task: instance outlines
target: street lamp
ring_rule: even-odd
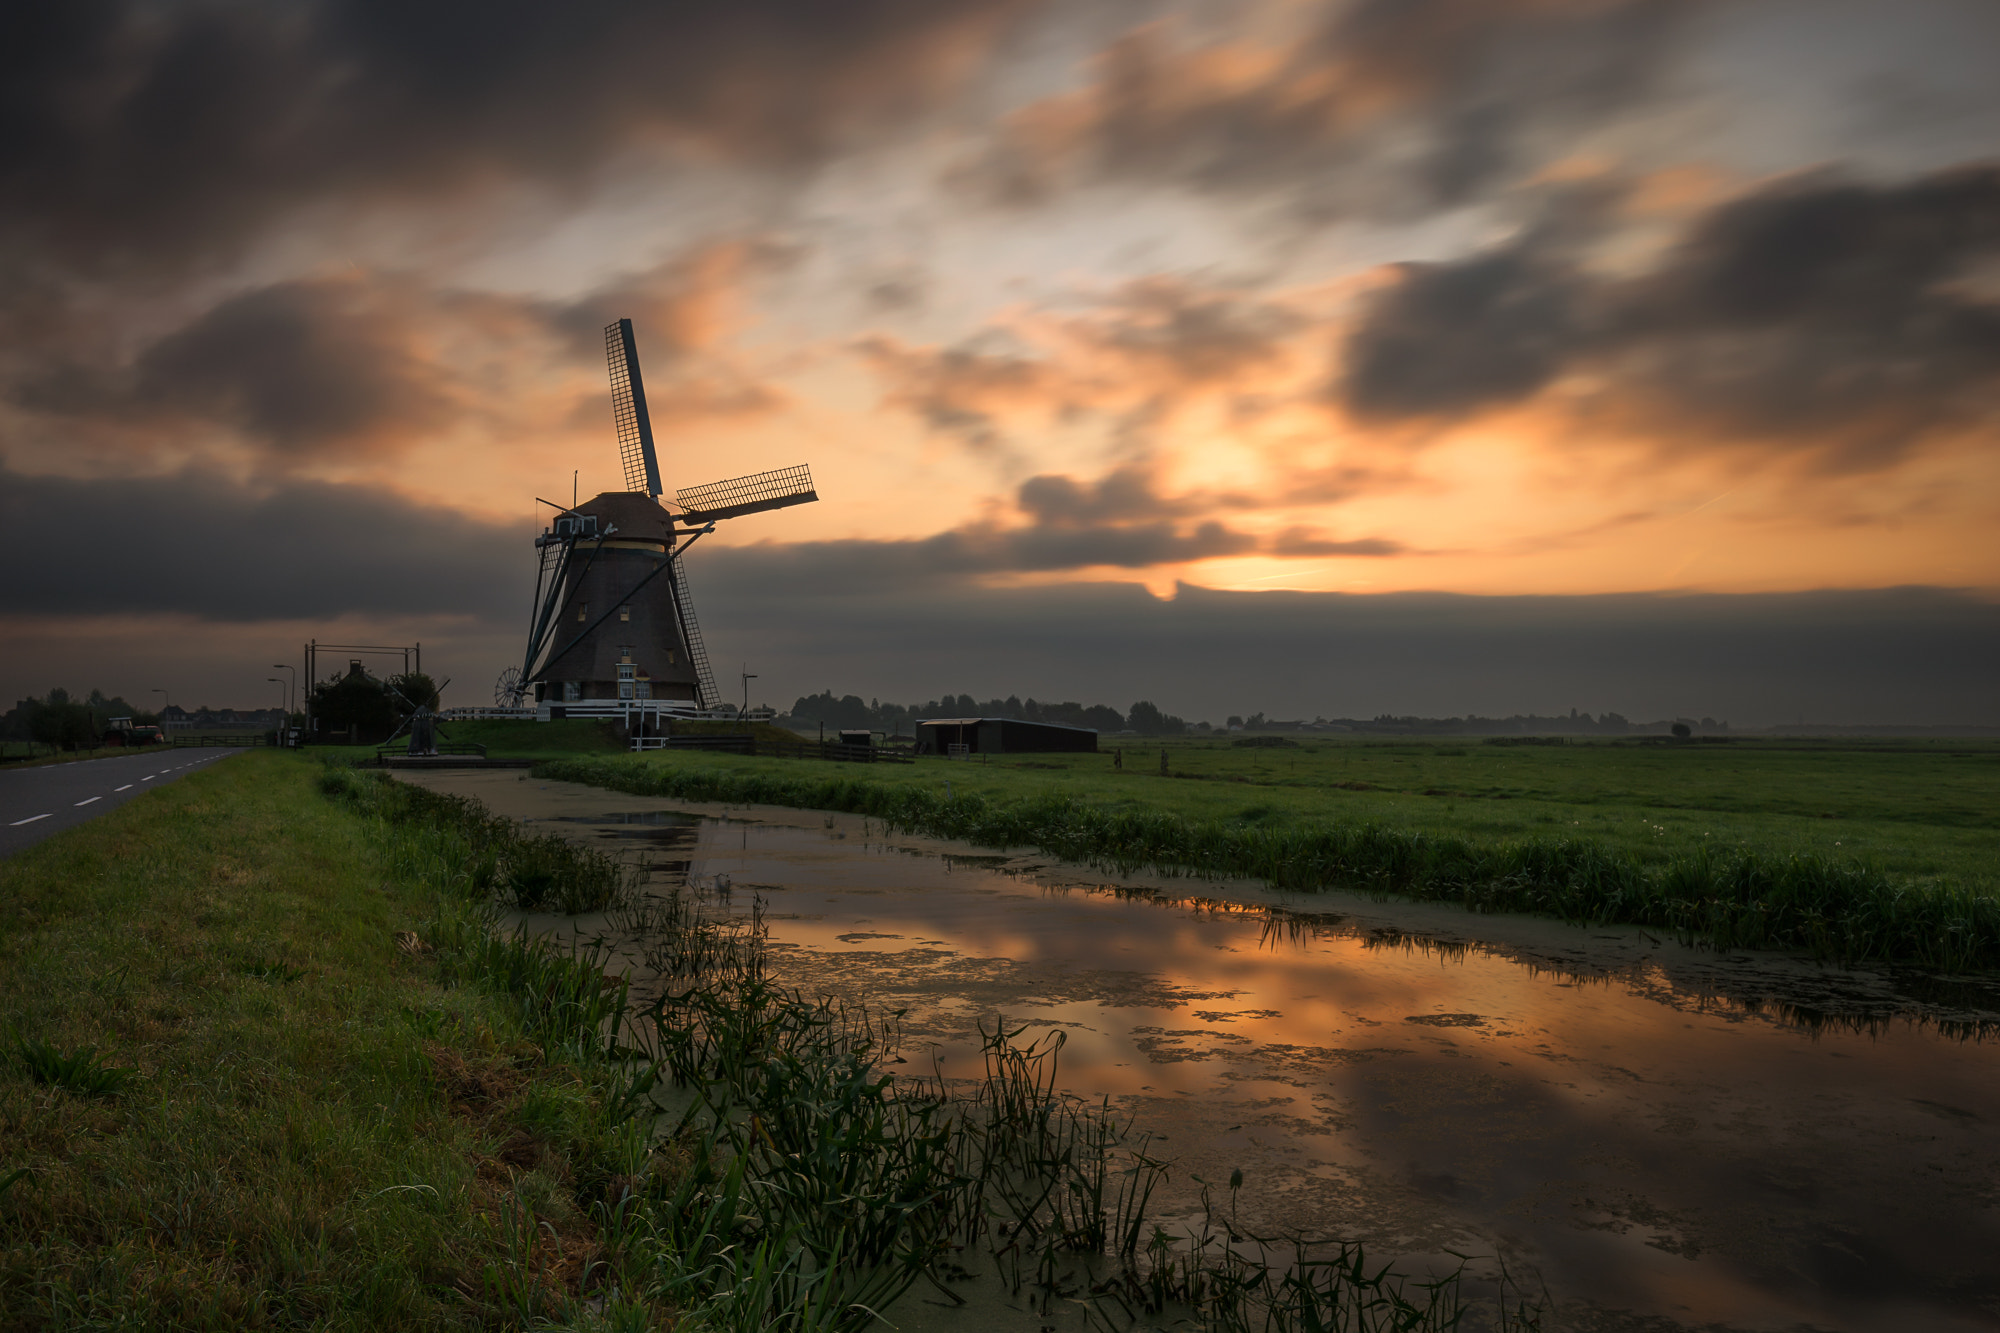
[[[291,681],[288,689],[285,708],[287,715],[287,722],[289,722],[289,715],[294,709],[294,703],[296,680],[296,667],[289,664],[274,664],[274,669],[282,669],[290,673]]]
[[[746,670],[742,674],[744,696],[743,713],[747,715],[749,708],[748,701],[749,697],[748,684],[750,680],[758,678],[757,674],[747,672],[747,663],[745,663]]]
[[[162,714],[166,709],[171,707],[171,702],[170,695],[166,689],[155,687],[149,692],[160,693],[163,695],[163,701]],[[164,728],[165,720],[162,716],[163,730]]]

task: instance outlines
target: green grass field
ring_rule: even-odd
[[[2000,745],[1744,742],[1545,745],[1309,740],[1274,746],[1191,739],[1126,745],[1119,755],[1030,755],[872,765],[698,754],[581,758],[538,766],[544,776],[690,799],[761,802],[866,812],[913,830],[1108,864],[1255,876],[1296,888],[1347,887],[1583,920],[1640,924],[1728,946],[1799,949],[1846,961],[1878,960],[1955,969],[2000,967],[2000,904],[1993,872],[2000,853]]]
[[[1905,881],[1940,879],[1993,891],[2000,866],[2000,743],[1740,741],[1681,745],[1595,741],[1558,746],[1301,738],[1294,746],[1246,747],[1225,740],[1107,741],[1123,747],[1124,765],[1116,769],[1113,754],[993,756],[984,761],[921,760],[916,764],[857,768],[806,761],[703,755],[650,756],[643,762],[782,776],[823,769],[892,788],[953,789],[1007,803],[1054,791],[1112,811],[1148,809],[1272,828],[1320,821],[1367,824],[1480,840],[1576,835],[1653,864],[1708,846],[1861,862]],[[1171,777],[1158,776],[1164,748]]]
[[[610,1181],[645,1161],[644,1142],[604,1109],[618,1073],[555,1031],[527,997],[550,980],[596,997],[599,973],[487,935],[474,898],[440,878],[450,840],[321,794],[317,763],[260,750],[190,776],[1,862],[0,867],[0,1328],[515,1328],[564,1310],[603,1251],[597,1208]]]

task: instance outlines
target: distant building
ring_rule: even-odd
[[[1012,753],[1097,752],[1097,730],[1051,723],[1031,722],[1009,718],[954,718],[950,719],[919,719],[916,726],[916,751],[920,754],[989,754]]]

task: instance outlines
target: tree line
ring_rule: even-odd
[[[829,729],[865,729],[912,736],[917,719],[961,717],[998,717],[1090,728],[1107,735],[1129,730],[1141,735],[1179,735],[1194,730],[1208,730],[1207,723],[1192,725],[1144,700],[1133,703],[1126,712],[1105,704],[1084,705],[1075,701],[1047,702],[1016,696],[979,701],[969,694],[947,694],[922,704],[904,705],[864,699],[852,694],[837,697],[828,691],[798,698],[788,714],[793,724],[824,725]]]
[[[115,696],[106,697],[101,690],[94,689],[84,698],[75,698],[64,688],[53,688],[42,698],[28,697],[0,716],[0,737],[12,740],[29,741],[67,750],[95,748],[113,717],[130,717],[136,725],[158,725],[158,715]]]

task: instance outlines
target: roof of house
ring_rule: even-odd
[[[1096,732],[1097,728],[1086,728],[1060,723],[1001,717],[970,717],[956,718],[916,719],[917,725],[975,725],[986,722],[1000,722],[1039,727],[1046,727],[1066,730]]]

